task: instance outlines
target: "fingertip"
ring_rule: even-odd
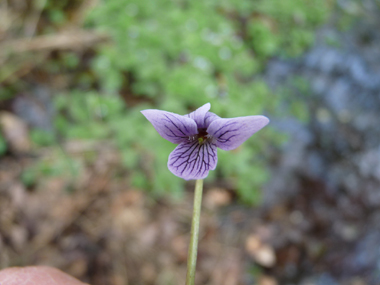
[[[86,284],[65,273],[58,269],[52,267],[46,266],[29,266],[27,267],[13,267],[4,269],[0,271],[0,284],[3,285],[64,285],[86,285]]]

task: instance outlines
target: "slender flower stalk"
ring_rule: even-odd
[[[199,231],[200,217],[202,197],[203,187],[203,179],[198,179],[200,180],[196,180],[193,211],[192,223],[191,232],[191,237],[189,246],[188,257],[187,268],[186,285],[194,285],[196,265],[197,258],[197,254],[199,235]]]

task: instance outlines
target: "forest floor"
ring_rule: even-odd
[[[0,267],[43,264],[57,267],[78,278],[93,285],[102,284],[185,284],[187,252],[190,233],[194,183],[190,182],[187,190],[181,198],[163,198],[155,199],[147,192],[131,188],[126,174],[121,171],[118,151],[106,143],[86,143],[77,140],[62,146],[69,155],[83,158],[85,167],[75,178],[68,176],[44,176],[28,188],[20,181],[21,170],[41,159],[54,159],[54,153],[49,147],[32,156],[5,157],[0,163]],[[333,212],[335,208],[326,201],[325,194],[314,191],[305,184],[307,191],[291,201],[266,207],[245,207],[238,203],[233,191],[220,185],[208,184],[206,178],[202,212],[197,274],[197,284],[216,284],[220,285],[251,284],[267,285],[284,284],[322,284],[312,278],[306,283],[298,283],[306,277],[336,270],[337,263],[343,265],[338,254],[335,258],[325,257],[329,248],[334,247],[336,253],[344,254],[351,241],[358,236],[357,224],[342,230],[346,243],[342,241],[342,236],[334,236],[324,218],[327,207]],[[344,284],[366,284],[359,271],[357,276],[346,278]],[[96,155],[90,161],[84,157],[95,151]]]

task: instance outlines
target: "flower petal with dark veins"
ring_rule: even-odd
[[[205,128],[204,124],[205,122],[205,117],[208,112],[209,111],[211,106],[210,103],[207,103],[202,106],[194,111],[184,116],[187,117],[188,117],[194,120],[199,128]]]
[[[204,128],[206,128],[207,130],[208,127],[214,120],[219,119],[221,118],[215,114],[211,112],[207,112],[205,116],[204,123]]]
[[[202,144],[199,143],[198,140],[192,140],[194,141],[183,142],[176,147],[173,152],[169,155],[168,166],[169,169],[173,174],[186,180],[197,179],[201,179],[206,178],[210,170],[215,170],[217,163],[217,147],[214,143],[210,142],[206,142]]]
[[[169,112],[151,109],[140,112],[150,121],[161,136],[173,143],[179,144],[169,156],[168,167],[171,172],[177,176],[187,180],[196,179],[202,179],[207,177],[210,170],[215,170],[217,162],[217,149],[218,147],[224,150],[232,150],[236,148],[256,132],[269,123],[269,119],[264,116],[252,116],[224,119],[209,111],[211,103],[207,103],[189,114],[182,116]]]
[[[165,139],[173,143],[178,144],[189,140],[189,137],[196,135],[198,132],[196,122],[192,119],[173,113],[159,110],[151,109],[140,111],[152,124],[159,134]]]
[[[233,150],[239,146],[251,136],[269,123],[269,119],[267,117],[258,115],[259,116],[254,116],[240,117],[228,119],[217,119],[211,122],[211,123],[207,129],[207,133],[213,138],[213,142],[215,142],[216,146],[224,150]]]

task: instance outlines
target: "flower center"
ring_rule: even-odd
[[[208,134],[206,130],[206,128],[199,128],[198,130],[198,134],[191,136],[189,136],[189,141],[193,141],[198,140],[199,144],[201,145],[210,140],[210,136]]]
[[[206,142],[209,137],[208,138],[208,134],[205,128],[200,128],[202,129],[198,129],[198,133],[197,137],[199,144],[204,144],[202,143]]]

